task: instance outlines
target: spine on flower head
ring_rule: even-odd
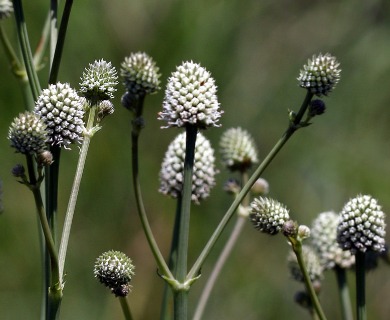
[[[195,159],[193,176],[192,195],[192,199],[195,203],[199,204],[200,201],[208,197],[212,188],[215,184],[215,175],[217,171],[215,168],[215,161],[214,152],[209,141],[200,133],[198,133],[195,149]],[[160,172],[160,186],[159,191],[164,194],[176,198],[181,194],[183,185],[184,162],[185,156],[186,132],[178,135],[169,146],[163,160]]]
[[[209,72],[198,64],[191,61],[192,62],[185,62],[176,69],[169,78],[163,102],[163,110],[159,114],[158,119],[166,122],[167,126],[163,128],[174,127],[183,127],[187,125],[194,125],[202,129],[219,126],[218,122],[223,112],[220,109],[217,94],[217,87],[214,80]]]

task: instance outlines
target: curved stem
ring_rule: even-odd
[[[35,68],[33,59],[25,21],[23,11],[21,0],[13,0],[14,11],[17,27],[17,31],[22,53],[24,62],[28,77],[34,101],[35,99],[36,101],[41,91],[38,77]]]
[[[263,161],[249,179],[247,184],[242,189],[224,216],[203,250],[187,275],[187,279],[192,279],[199,271],[202,265],[219,237],[241,202],[250,190],[252,186],[272,161],[296,130],[300,129],[299,125],[302,118],[313,96],[313,94],[308,91],[299,111],[293,122],[290,123],[288,128],[286,131]]]
[[[81,149],[76,171],[66,213],[65,218],[59,251],[59,259],[60,273],[61,279],[63,282],[64,272],[64,268],[67,250],[73,218],[78,195],[81,181],[91,138],[93,134],[92,132],[95,119],[96,105],[90,107],[90,110],[87,125],[85,131],[83,142]]]
[[[349,293],[349,289],[347,283],[346,269],[336,266],[334,269],[336,275],[338,287],[340,295],[340,300],[342,312],[343,319],[346,320],[353,320],[353,316],[351,302]]]
[[[242,231],[248,216],[238,215],[236,222],[230,235],[228,240],[223,249],[212,271],[202,292],[194,314],[193,320],[199,320],[202,318],[206,305],[211,294],[213,288],[220,274],[222,269],[231,253],[238,238]],[[248,180],[247,172],[242,172],[242,185],[245,185]],[[245,208],[249,203],[249,194],[244,199],[242,204]]]
[[[298,263],[303,276],[306,289],[312,301],[313,306],[320,320],[326,320],[326,317],[323,311],[317,295],[314,289],[309,275],[303,259],[302,250],[302,244],[300,241],[293,239],[289,239],[292,246],[292,248],[297,258]]]
[[[357,319],[360,320],[366,320],[367,318],[366,312],[365,293],[365,253],[358,251],[355,256],[356,262],[356,305]]]
[[[126,297],[119,297],[119,299],[124,316],[126,320],[132,320],[133,318],[132,316],[130,307],[128,301]]]

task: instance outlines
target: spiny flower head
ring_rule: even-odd
[[[176,69],[168,80],[168,82],[163,103],[163,111],[159,113],[159,120],[163,120],[167,122],[167,127],[183,127],[188,124],[195,125],[199,128],[204,129],[208,127],[217,127],[219,119],[222,113],[220,110],[217,95],[217,87],[214,80],[209,72],[198,64],[191,61],[192,62],[185,62]]]
[[[340,219],[337,230],[337,240],[343,250],[350,250],[353,255],[358,251],[362,252],[366,252],[367,250],[381,252],[385,251],[385,236],[386,232],[385,215],[376,199],[375,199],[369,195],[359,195],[346,203],[340,214]]]
[[[13,120],[9,129],[8,138],[11,143],[11,147],[15,148],[17,153],[18,152],[31,155],[38,154],[43,151],[47,148],[47,143],[49,138],[48,133],[46,126],[42,120],[35,114],[31,112],[26,112],[21,114]]]
[[[324,55],[320,54],[317,56],[313,55],[312,60],[309,59],[308,62],[300,72],[298,79],[300,87],[307,89],[314,94],[318,96],[326,95],[334,89],[339,80],[341,71],[339,68],[339,64],[336,59],[336,58],[327,53]]]
[[[215,184],[215,175],[217,172],[215,168],[215,161],[214,152],[209,141],[200,133],[198,133],[196,141],[195,151],[194,168],[192,180],[192,201],[198,204],[202,200],[208,197],[212,188]],[[186,142],[186,134],[185,132],[178,135],[169,146],[163,160],[160,172],[160,186],[159,191],[164,194],[176,198],[181,194],[183,185],[183,178]]]
[[[87,99],[95,102],[101,100],[106,100],[111,99],[115,96],[113,94],[116,90],[116,86],[118,83],[118,78],[116,69],[111,64],[111,62],[107,62],[102,59],[100,60],[95,60],[93,64],[89,64],[89,68],[86,68],[81,79],[80,87],[80,91]]]
[[[115,296],[126,296],[130,291],[131,286],[129,284],[134,274],[134,267],[132,263],[132,260],[123,253],[119,251],[115,251],[111,250],[100,255],[97,259],[95,263],[94,270],[94,276],[99,279],[100,282],[110,289]]]
[[[311,242],[312,246],[316,251],[319,257],[321,263],[325,269],[331,269],[337,266],[343,268],[350,268],[355,262],[355,257],[348,251],[343,251],[337,243],[337,227],[340,219],[339,215],[332,211],[328,211],[319,214],[312,224],[311,237]]]
[[[120,73],[123,78],[124,82],[123,83],[126,89],[133,97],[138,98],[147,94],[152,94],[156,92],[160,89],[160,79],[159,69],[156,65],[155,61],[149,56],[143,52],[138,52],[136,53],[132,53],[122,62],[121,67]]]
[[[13,11],[13,5],[11,1],[7,0],[0,0],[0,20],[4,19],[9,17]]]
[[[251,210],[250,217],[251,221],[255,227],[262,232],[267,233],[271,235],[275,235],[281,230],[283,226],[289,219],[289,212],[287,208],[283,205],[277,201],[270,198],[262,197],[258,197],[253,200],[251,204]]]
[[[220,152],[222,157],[222,161],[225,166],[229,169],[233,171],[238,170],[243,172],[250,168],[252,164],[258,162],[258,154],[255,142],[251,135],[245,130],[239,127],[237,128],[231,128],[225,131],[222,135],[220,141]]]
[[[78,95],[76,91],[70,87],[68,83],[63,84],[59,82],[56,84],[51,84],[48,88],[43,90],[36,103],[34,111],[43,121],[46,124],[49,136],[49,142],[53,145],[57,145],[66,149],[72,143],[81,143],[84,124],[83,120],[84,112],[84,105],[83,101]]]
[[[311,281],[316,282],[323,280],[323,268],[320,262],[320,260],[313,248],[307,245],[302,245],[302,253],[304,262]],[[292,276],[295,280],[300,282],[304,282],[304,279],[296,257],[296,254],[291,250],[287,258],[288,262],[288,266]]]

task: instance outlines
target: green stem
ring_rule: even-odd
[[[347,283],[346,269],[338,266],[337,265],[334,269],[336,275],[338,287],[340,295],[341,310],[342,312],[343,320],[353,320],[353,316],[349,290]]]
[[[17,27],[17,32],[25,66],[27,73],[31,89],[32,95],[34,100],[38,100],[37,99],[41,91],[38,77],[36,72],[32,55],[31,50],[30,43],[28,37],[27,29],[24,17],[23,9],[22,5],[21,0],[13,0],[14,11]]]
[[[177,199],[177,205],[176,209],[175,220],[173,229],[171,247],[169,255],[168,264],[169,269],[171,270],[173,274],[176,274],[177,256],[178,241],[178,237],[180,222],[180,217],[182,198],[180,194]],[[160,320],[167,320],[172,319],[172,313],[168,306],[171,291],[169,289],[169,284],[165,281],[162,303]]]
[[[155,239],[148,220],[146,213],[142,196],[140,183],[139,178],[139,168],[138,153],[139,138],[140,132],[143,127],[142,112],[144,97],[141,97],[137,102],[136,113],[135,118],[132,122],[132,161],[133,183],[137,208],[137,212],[138,212],[145,235],[159,269],[159,272],[167,279],[173,279],[173,276],[168,267],[163,257]]]
[[[3,22],[2,24],[0,20],[0,39],[4,48],[7,57],[9,61],[13,71],[19,78],[20,76],[20,71],[24,69],[22,64],[20,62],[11,44],[4,29]]]
[[[57,42],[58,34],[57,22],[58,16],[58,1],[56,0],[50,0],[50,13],[49,11],[50,17],[50,69],[52,69],[52,64],[55,50]],[[51,83],[50,80],[49,83]]]
[[[70,196],[66,213],[64,223],[59,251],[59,259],[60,273],[61,279],[63,282],[64,273],[64,269],[67,250],[75,208],[77,201],[78,195],[86,160],[87,155],[91,139],[93,135],[95,117],[97,105],[95,103],[90,109],[87,124],[85,130],[83,142],[80,152],[80,154]]]
[[[320,320],[326,320],[326,317],[323,311],[317,295],[314,289],[308,273],[305,264],[302,253],[302,245],[301,241],[294,239],[289,239],[292,246],[292,248],[297,258],[298,263],[303,276],[306,289],[312,301],[313,306]]]
[[[356,304],[357,320],[366,320],[367,318],[366,312],[365,293],[365,253],[358,251],[355,256],[356,262]]]
[[[246,221],[247,221],[248,217],[243,215],[238,215],[235,225],[230,235],[228,240],[223,249],[210,275],[202,292],[194,314],[193,320],[199,320],[202,318],[206,305],[211,294],[213,288],[220,274],[222,269],[230,255],[242,231]],[[248,176],[246,172],[242,172],[242,185],[245,185],[248,180]],[[242,205],[244,208],[248,206],[249,202],[249,194],[244,199]]]
[[[133,318],[131,312],[131,310],[126,297],[119,297],[119,299],[124,316],[126,320],[132,320]]]
[[[60,64],[62,56],[65,39],[71,10],[73,4],[73,0],[67,0],[65,4],[60,26],[58,33],[58,41],[56,41],[55,51],[53,47],[53,54],[51,67],[49,79],[49,83],[55,83],[57,80]]]
[[[192,193],[192,180],[194,160],[196,140],[198,128],[192,125],[186,125],[186,148],[184,164],[183,181],[182,199],[180,213],[178,240],[176,278],[179,283],[185,283],[187,271],[188,246],[190,219],[190,212]],[[185,289],[181,289],[174,292],[174,319],[187,319],[188,307],[188,291]]]
[[[206,245],[191,269],[187,275],[187,279],[193,279],[194,277],[199,271],[205,260],[211,251],[222,232],[244,198],[250,190],[252,186],[272,161],[275,156],[277,155],[284,145],[299,127],[300,122],[313,96],[313,94],[308,91],[299,111],[293,122],[290,123],[288,128],[286,131],[267,156],[248,180],[248,182],[242,189],[235,200],[233,202]]]

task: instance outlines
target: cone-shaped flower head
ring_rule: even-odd
[[[12,1],[8,0],[0,0],[0,20],[4,19],[9,17],[13,11],[13,6]]]
[[[269,198],[263,197],[258,197],[253,200],[251,204],[251,210],[250,217],[251,221],[256,228],[262,232],[267,233],[273,235],[277,234],[282,228],[285,222],[289,220],[289,212],[287,208],[283,205],[275,200]]]
[[[215,184],[215,175],[217,172],[215,168],[215,161],[214,152],[209,141],[200,133],[198,133],[196,142],[192,187],[192,199],[195,203],[199,204],[200,201],[208,197],[212,188]],[[186,142],[186,134],[185,132],[178,135],[169,146],[163,160],[159,177],[160,177],[160,186],[159,191],[164,194],[176,198],[181,194],[183,185],[183,178]]]
[[[8,138],[11,143],[11,147],[15,148],[17,153],[18,152],[31,155],[38,154],[43,151],[47,148],[47,143],[49,138],[48,133],[46,126],[42,120],[35,114],[31,112],[26,112],[21,114],[13,120],[9,129]]]
[[[97,259],[95,263],[94,270],[94,276],[99,279],[99,281],[107,287],[117,296],[126,296],[130,291],[131,286],[129,284],[134,274],[134,267],[132,263],[132,260],[123,253],[119,251],[115,251],[111,250],[100,255]]]
[[[43,90],[41,95],[38,98],[34,111],[44,122],[46,124],[49,135],[49,142],[53,145],[57,145],[66,149],[72,143],[81,143],[84,124],[83,120],[84,112],[84,107],[83,99],[80,98],[75,90],[71,88],[68,83],[59,83],[49,85],[49,88]]]
[[[320,259],[321,264],[323,265],[325,269],[330,269],[336,266],[343,268],[350,268],[355,262],[355,257],[348,251],[343,251],[340,247],[337,241],[337,227],[340,219],[339,215],[332,211],[328,211],[319,214],[313,222],[311,232],[311,242],[313,249],[315,249]]]
[[[106,100],[111,99],[115,96],[113,94],[116,90],[116,86],[118,83],[118,78],[116,69],[111,65],[111,62],[107,62],[102,59],[91,64],[89,64],[89,68],[86,68],[81,79],[80,88],[80,92],[89,100],[93,101],[94,103],[99,100]]]
[[[300,72],[298,79],[300,86],[307,89],[314,94],[318,96],[326,95],[334,89],[339,80],[341,71],[339,68],[339,64],[336,59],[328,53],[324,55],[320,54],[317,56],[313,55],[312,60],[309,59],[308,62]]]
[[[353,255],[358,251],[362,252],[366,252],[367,250],[381,252],[385,250],[385,230],[386,226],[385,221],[385,215],[378,203],[377,200],[368,195],[358,195],[357,197],[352,199],[345,205],[340,214],[340,219],[337,230],[337,241],[344,250],[350,250]]]
[[[130,56],[126,57],[124,61],[121,65],[120,73],[123,79],[123,83],[128,93],[135,98],[138,98],[147,94],[152,94],[156,92],[160,89],[160,79],[159,69],[156,65],[155,61],[149,56],[143,52],[138,52],[136,53],[131,53]]]
[[[163,103],[163,111],[159,113],[159,120],[163,120],[167,122],[167,127],[183,127],[189,124],[195,125],[199,128],[216,127],[222,112],[219,107],[219,103],[217,97],[217,87],[214,80],[206,69],[192,62],[185,62],[176,69],[168,80],[168,82]]]
[[[320,260],[313,248],[307,245],[302,245],[302,252],[303,260],[305,264],[307,271],[312,282],[322,281],[323,277],[323,268],[320,262]],[[296,255],[293,251],[290,251],[287,259],[288,261],[288,267],[292,276],[295,280],[301,282],[305,282],[297,260]]]
[[[231,128],[225,131],[222,135],[220,141],[220,152],[222,157],[222,161],[225,166],[229,169],[233,171],[237,170],[240,171],[245,171],[250,168],[252,164],[258,162],[258,154],[255,142],[251,135],[245,130],[239,127],[237,128]]]

